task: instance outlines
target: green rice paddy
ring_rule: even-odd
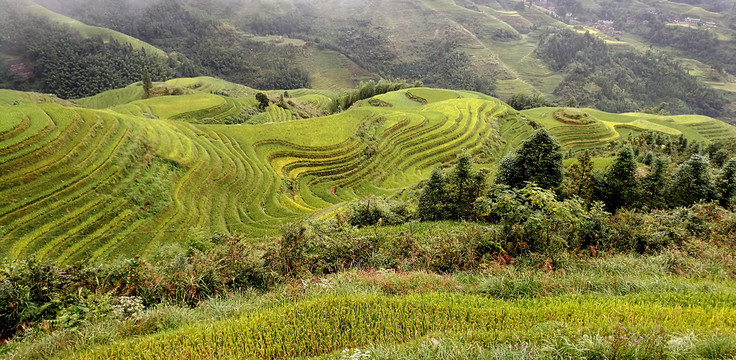
[[[135,85],[78,101],[95,109],[55,104],[50,97],[7,91],[0,93],[0,227],[0,253],[9,260],[33,256],[66,264],[81,260],[94,262],[138,255],[149,255],[167,243],[184,242],[193,230],[242,232],[254,238],[274,235],[282,223],[310,217],[314,212],[368,195],[395,195],[425,179],[433,168],[450,164],[461,151],[469,151],[483,167],[495,168],[495,162],[521,143],[532,132],[534,123],[548,128],[568,150],[602,147],[626,134],[649,130],[705,141],[736,138],[736,129],[719,121],[701,116],[658,116],[643,114],[612,114],[581,108],[593,122],[579,126],[556,121],[553,107],[517,112],[498,100],[477,93],[423,88],[408,89],[378,96],[378,102],[364,101],[345,112],[325,117],[297,120],[293,113],[272,104],[265,112],[271,121],[261,125],[203,125],[190,120],[230,116],[252,101],[252,91],[210,78],[170,80],[170,85],[195,89],[193,94],[136,100],[140,88]],[[327,95],[305,90],[294,92],[306,101],[326,105]],[[219,84],[246,97],[217,96]]]

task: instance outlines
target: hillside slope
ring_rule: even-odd
[[[0,250],[4,257],[14,259],[32,255],[64,263],[151,254],[163,244],[184,241],[196,230],[244,232],[253,238],[273,234],[283,222],[306,218],[316,211],[369,195],[405,196],[401,193],[428,176],[431,169],[453,161],[458,153],[467,149],[483,167],[490,167],[529,135],[535,125],[547,126],[568,149],[603,147],[615,139],[649,129],[702,141],[736,138],[736,129],[707,117],[668,117],[640,114],[616,115],[584,109],[592,122],[585,125],[567,124],[553,119],[554,109],[536,109],[519,114],[500,101],[478,93],[422,88],[413,88],[377,96],[331,116],[292,121],[275,119],[259,125],[204,125],[181,120],[183,115],[215,117],[236,110],[248,100],[206,93],[161,97],[130,102],[96,99],[97,105],[106,102],[113,107],[94,109],[47,103],[44,98],[15,105],[0,105],[0,199]],[[7,97],[37,98],[27,94],[8,92]]]
[[[169,53],[171,69],[157,71],[156,80],[182,76],[212,75],[258,88],[279,89],[309,87],[334,90],[352,87],[357,81],[380,77],[419,80],[432,87],[474,90],[506,99],[517,93],[542,93],[565,104],[578,104],[614,112],[646,110],[666,103],[665,111],[675,114],[697,113],[731,120],[736,109],[736,63],[731,60],[736,49],[732,21],[735,9],[715,1],[662,2],[630,1],[624,5],[606,0],[554,0],[534,2],[469,0],[373,1],[366,2],[283,0],[274,1],[236,0],[225,2],[166,1],[156,0],[144,4],[128,0],[112,4],[90,0],[34,0],[46,8],[88,24],[113,29],[155,45]],[[563,54],[573,54],[571,63],[561,64],[545,41],[563,28],[582,37],[586,32],[603,41],[604,51],[580,48],[578,39],[568,35],[557,45]],[[65,98],[85,96],[135,80],[129,77],[125,82],[87,93],[65,88],[64,94],[50,89]],[[8,87],[25,89],[22,79],[0,76]],[[51,74],[35,74],[37,79],[54,78]],[[33,89],[45,89],[42,83],[35,83]],[[609,59],[597,65],[592,59]],[[646,60],[659,57],[666,62]],[[693,100],[692,93],[702,95]]]

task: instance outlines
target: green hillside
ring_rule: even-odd
[[[736,73],[734,29],[730,26],[734,8],[716,1],[663,2],[631,1],[624,6],[603,0],[552,0],[533,3],[516,1],[446,0],[349,2],[330,0],[317,2],[236,0],[225,2],[166,1],[155,0],[145,4],[126,2],[111,4],[90,0],[29,0],[19,5],[11,3],[21,14],[31,14],[49,24],[63,24],[85,38],[132,45],[150,55],[168,55],[164,64],[148,59],[106,82],[100,74],[116,71],[116,65],[97,59],[85,67],[83,75],[69,70],[63,62],[43,63],[56,57],[30,50],[53,47],[54,40],[35,39],[26,46],[14,37],[29,38],[44,25],[32,26],[25,20],[0,29],[8,39],[3,45],[12,50],[0,55],[0,62],[22,61],[34,77],[16,76],[10,69],[0,74],[0,84],[9,88],[53,92],[64,98],[78,98],[133,82],[144,64],[157,62],[153,79],[162,81],[173,77],[210,75],[258,88],[279,89],[309,87],[333,91],[353,87],[357,82],[381,77],[419,80],[431,87],[475,90],[507,99],[516,94],[540,93],[562,104],[578,104],[614,112],[641,111],[666,103],[664,110],[673,114],[698,113],[729,120],[736,109]],[[563,54],[573,54],[562,63],[548,45],[549,37],[563,28],[581,36],[588,33],[606,45],[604,50],[577,46],[578,39],[568,36],[551,46]],[[76,64],[101,52],[87,49],[91,44],[78,44]],[[78,86],[81,81],[63,81],[71,76],[96,79],[93,85]],[[271,114],[272,119],[289,119],[290,114]],[[608,59],[598,65],[593,59]],[[645,61],[659,56],[661,61]]]
[[[90,26],[69,17],[58,14],[43,7],[37,4],[24,1],[20,3],[28,3],[27,11],[31,14],[47,19],[48,22],[67,25],[81,34],[85,37],[90,38],[100,38],[107,42],[113,40],[125,44],[129,44],[136,49],[143,49],[150,54],[166,56],[165,52],[145,42],[130,36],[104,27]]]
[[[17,97],[37,100],[16,105],[2,105],[0,128],[0,193],[4,200],[0,207],[0,248],[7,259],[17,259],[31,255],[64,263],[85,260],[96,262],[106,259],[150,254],[164,243],[185,241],[193,230],[242,232],[253,238],[273,234],[282,223],[308,217],[316,211],[369,195],[401,196],[402,192],[428,176],[431,169],[450,162],[465,149],[484,167],[495,168],[495,162],[529,135],[536,124],[549,128],[567,149],[595,148],[637,132],[651,130],[701,141],[736,138],[736,129],[710,118],[695,116],[664,117],[641,114],[610,114],[588,109],[536,109],[518,113],[494,98],[471,92],[416,88],[389,93],[361,102],[339,114],[295,121],[290,112],[272,104],[263,114],[272,120],[261,125],[197,125],[191,120],[229,116],[252,103],[248,98],[234,98],[205,92],[132,101],[140,90],[134,85],[79,102],[96,106],[115,105],[108,108],[92,109],[48,103],[47,98],[25,93],[4,92],[2,104],[12,104]],[[552,115],[585,112],[586,125],[563,123]],[[199,87],[217,86],[218,82],[206,78],[173,80],[171,84],[206,84]],[[321,95],[304,93],[300,96],[312,99]],[[242,88],[244,96],[251,89]]]

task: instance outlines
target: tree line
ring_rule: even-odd
[[[594,169],[592,156],[589,151],[580,151],[575,163],[566,170],[563,166],[563,152],[561,146],[548,131],[542,128],[538,130],[515,151],[510,153],[500,161],[494,180],[494,186],[511,189],[521,189],[531,184],[551,191],[560,198],[578,198],[589,204],[601,201],[607,211],[614,212],[622,208],[653,209],[673,208],[692,205],[699,202],[717,201],[721,206],[730,207],[736,203],[736,158],[729,158],[731,151],[725,149],[728,145],[718,142],[703,148],[700,143],[687,141],[684,137],[673,138],[652,131],[644,133],[619,148],[608,169]],[[419,198],[418,215],[422,220],[438,220],[442,219],[471,220],[480,215],[472,210],[473,202],[488,190],[481,173],[473,171],[469,156],[465,154],[458,157],[457,164],[446,178],[438,169],[434,171],[424,187]],[[456,209],[463,206],[467,207],[461,211]],[[640,162],[646,166],[639,167]]]
[[[22,59],[34,71],[30,77],[24,78],[10,72],[6,65],[0,73],[0,85],[20,90],[31,90],[54,93],[63,98],[75,98],[93,95],[106,90],[126,86],[140,79],[144,67],[148,70],[153,81],[160,81],[175,77],[210,75],[260,89],[289,89],[309,87],[309,73],[292,63],[302,50],[290,45],[281,46],[250,40],[234,28],[208,18],[185,7],[178,1],[160,0],[142,8],[127,1],[120,2],[76,0],[63,9],[88,24],[110,28],[138,38],[166,51],[167,55],[149,54],[141,49],[134,49],[129,45],[94,37],[85,39],[72,27],[48,22],[45,18],[28,14],[24,8],[8,3],[7,13],[0,16],[0,43],[5,53]]]
[[[727,102],[724,97],[712,88],[700,82],[685,71],[679,63],[663,54],[650,51],[645,52],[631,51],[613,51],[601,40],[588,33],[580,34],[573,31],[565,30],[549,30],[542,36],[536,52],[538,56],[547,61],[553,69],[565,72],[565,77],[553,92],[565,103],[575,106],[579,105],[592,106],[605,111],[614,112],[636,111],[666,103],[664,110],[673,114],[695,113],[715,117],[722,115]]]

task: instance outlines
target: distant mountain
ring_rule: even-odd
[[[479,91],[506,99],[517,93],[540,93],[563,104],[584,105],[611,111],[635,111],[660,107],[668,113],[699,113],[727,119],[732,118],[736,100],[736,48],[733,1],[694,0],[686,2],[660,1],[546,0],[542,1],[488,0],[377,0],[364,1],[256,0],[194,1],[157,0],[146,2],[131,0],[35,0],[39,5],[87,24],[114,30],[166,51],[167,66],[154,75],[157,81],[176,76],[211,75],[257,88],[282,89],[305,87],[332,89],[352,87],[354,82],[381,77],[423,81],[426,85]],[[54,90],[46,75],[34,67],[27,89]],[[5,61],[24,59],[33,67],[35,54],[17,50],[5,54]],[[586,32],[603,43],[596,49],[578,46]],[[548,40],[563,29],[570,30],[550,49]],[[659,59],[633,70],[628,64],[641,61],[632,59]],[[5,87],[24,88],[17,78],[5,81]],[[69,93],[90,95],[106,89],[102,84],[89,91]],[[561,63],[555,56],[564,53],[572,56]],[[605,62],[593,63],[590,58],[606,58]],[[677,90],[670,93],[655,91],[664,88]]]

